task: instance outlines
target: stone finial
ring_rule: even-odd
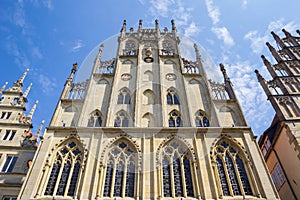
[[[142,28],[142,22],[143,22],[140,18],[139,23],[138,31],[139,30],[143,29]]]
[[[172,30],[176,30],[176,28],[174,20],[172,18],[171,22],[172,26]]]
[[[122,31],[126,32],[126,19],[125,21],[124,19],[123,24],[121,31],[124,32]]]
[[[158,19],[155,19],[155,25],[157,29],[158,27],[159,23],[158,25]]]
[[[37,131],[36,136],[37,141],[40,137],[40,134],[42,129],[45,122],[43,119]]]
[[[226,82],[230,82],[230,79],[227,74],[225,67],[222,63],[219,64],[220,68],[220,69],[223,75],[225,83]]]
[[[296,31],[300,36],[300,30],[296,30]]]
[[[289,32],[284,29],[282,29],[282,31],[286,36],[287,37],[292,37],[292,36]]]
[[[271,53],[273,56],[277,61],[278,62],[280,62],[282,60],[280,56],[278,54],[275,48],[268,42],[266,44],[271,52]]]
[[[27,117],[27,118],[31,120],[34,113],[36,109],[38,103],[38,99],[33,106]]]
[[[30,83],[30,84],[26,90],[23,95],[24,98],[27,98],[27,96],[32,86],[32,83]]]
[[[0,94],[2,94],[2,93],[5,89],[8,84],[8,82],[5,82],[5,83],[0,90]]]
[[[14,83],[14,87],[22,87],[23,86],[23,82],[29,70],[30,69],[26,69],[26,70],[20,78],[20,79],[15,82]]]
[[[285,47],[285,44],[284,43],[277,34],[274,34],[276,33],[272,31],[271,33],[273,37],[277,43],[278,44],[279,44],[281,48]]]
[[[258,81],[264,80],[264,79],[261,75],[257,69],[256,68],[254,72],[256,73],[256,74]]]

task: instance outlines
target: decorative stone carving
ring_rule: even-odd
[[[121,75],[121,80],[126,81],[130,80],[132,78],[131,74],[125,73]]]
[[[166,74],[165,78],[170,81],[173,81],[177,79],[177,76],[176,75],[172,73],[167,73],[169,74]]]

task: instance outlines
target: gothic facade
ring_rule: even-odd
[[[300,31],[298,30],[297,32],[299,36],[292,36],[290,33],[283,29],[285,37],[281,38],[273,32],[272,33],[278,47],[277,51],[269,42],[267,45],[271,53],[275,60],[275,64],[271,64],[264,55],[262,57],[263,61],[268,70],[271,75],[272,79],[267,81],[256,71],[258,79],[276,112],[274,119],[270,127],[264,132],[259,141],[259,145],[261,149],[266,162],[273,181],[280,196],[283,199],[295,200],[300,199],[300,175],[294,172],[300,171],[300,36]]]
[[[6,81],[5,85],[0,89],[0,94],[1,98],[0,103],[0,176],[0,199],[7,200],[16,200],[34,156],[38,144],[37,144],[43,121],[36,134],[37,137],[34,137],[31,131],[32,125],[32,118],[38,102],[36,102],[30,111],[26,113],[26,104],[28,101],[27,96],[31,87],[31,83],[23,93],[23,82],[28,71],[27,69],[20,79],[15,82],[12,86],[7,89],[5,89],[8,84]]]
[[[206,66],[202,59],[197,44],[193,46],[196,57],[192,60],[182,57],[177,31],[173,20],[171,30],[165,27],[162,32],[156,20],[154,28],[143,28],[141,20],[136,31],[131,28],[127,32],[125,20],[118,39],[117,57],[102,61],[101,57],[106,45],[100,45],[90,77],[86,82],[74,83],[74,78],[78,65],[74,64],[71,72],[66,82],[49,126],[46,130],[37,150],[37,155],[19,195],[19,199],[166,199],[280,199],[268,173],[252,130],[247,124],[229,78],[223,65],[220,66],[224,79],[224,83],[209,81],[205,71]]]

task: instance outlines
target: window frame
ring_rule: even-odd
[[[7,155],[5,161],[2,166],[1,171],[3,173],[13,173],[13,170],[15,166],[18,159],[18,156],[14,155]],[[10,159],[9,161],[7,160]]]

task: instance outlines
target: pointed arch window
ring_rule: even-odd
[[[125,88],[121,89],[121,90],[118,96],[117,104],[130,104],[130,101],[131,99],[129,90]]]
[[[101,127],[102,125],[102,116],[100,112],[98,111],[94,111],[90,116],[89,120],[88,121],[88,125],[86,126],[91,127]]]
[[[204,111],[199,110],[199,112],[198,110],[195,117],[195,121],[196,127],[209,127],[210,125],[210,124],[209,120]]]
[[[191,168],[192,170],[192,159],[191,154],[186,146],[179,142],[173,140],[163,148],[162,153],[162,161],[163,195],[165,197],[194,197],[194,189],[192,173]]]
[[[129,119],[127,114],[123,111],[122,111],[118,113],[115,119],[114,123],[114,127],[128,127],[129,125]]]
[[[169,89],[167,92],[167,104],[171,105],[175,104],[179,105],[180,103],[178,96],[175,90],[173,89]]]
[[[44,195],[57,196],[68,196],[72,197],[74,196],[81,169],[83,158],[83,151],[81,146],[74,141],[69,141],[71,142],[66,143],[59,148],[56,154],[48,180]]]
[[[103,197],[134,197],[135,193],[135,186],[137,159],[136,152],[132,146],[128,144],[128,142],[124,140],[120,140],[112,145],[112,146],[109,150],[108,160],[107,162],[105,179],[103,193]]]
[[[226,141],[222,141],[216,146],[215,151],[215,157],[214,157],[216,165],[215,166],[216,174],[219,175],[215,178],[218,180],[218,184],[222,191],[223,196],[237,196],[253,195],[252,189],[250,185],[250,181],[248,177],[247,168],[249,173],[250,169],[251,170],[247,164],[249,162],[246,162],[235,147]]]
[[[181,127],[183,126],[181,116],[179,112],[175,110],[173,110],[169,115],[169,127]]]

